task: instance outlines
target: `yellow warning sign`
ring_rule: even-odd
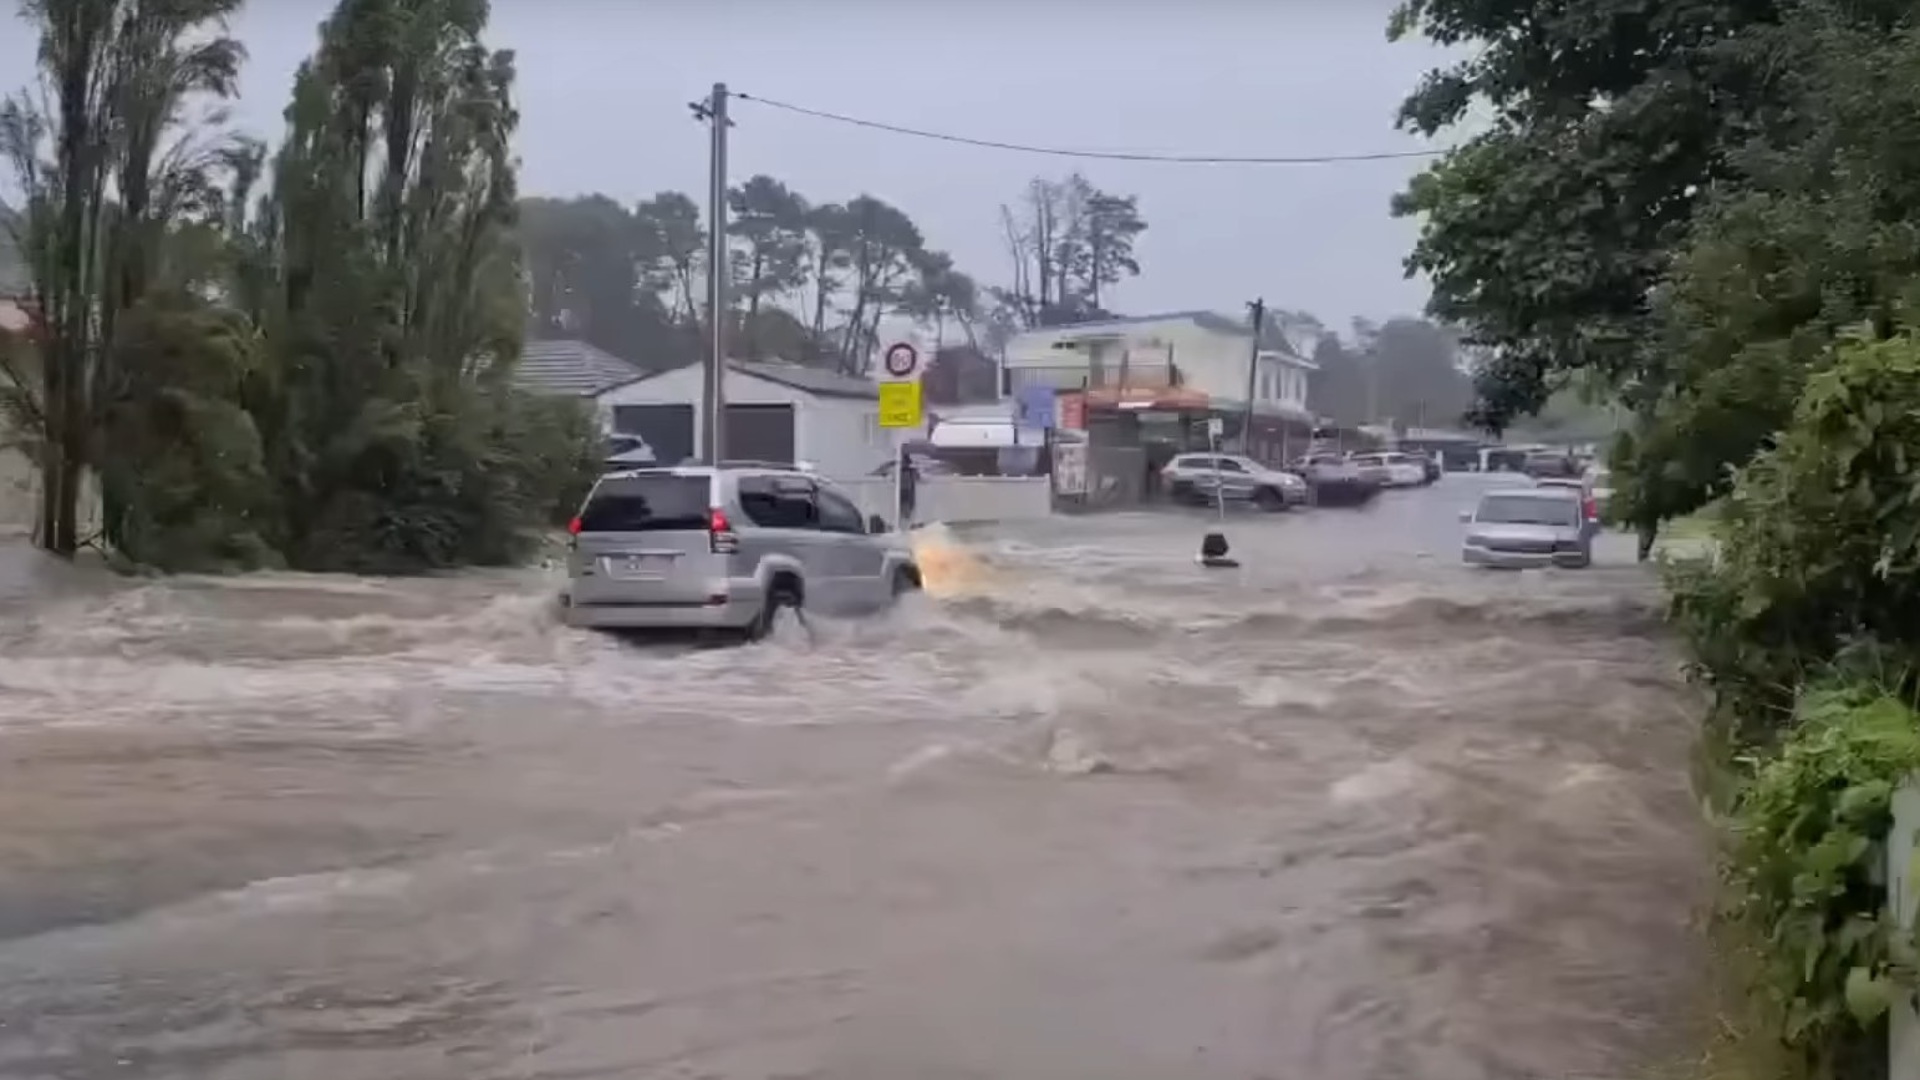
[[[923,411],[922,388],[920,380],[879,382],[879,425],[884,428],[912,428],[921,426],[924,422]]]

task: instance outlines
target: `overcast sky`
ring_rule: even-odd
[[[667,188],[705,198],[706,134],[686,107],[718,80],[746,93],[888,123],[1014,143],[1155,153],[1289,156],[1359,154],[1426,148],[1391,124],[1400,98],[1441,55],[1420,43],[1387,44],[1384,31],[1392,0],[976,1],[967,5],[848,0],[494,0],[493,43],[519,52],[523,189],[530,194],[606,193],[628,203]],[[840,201],[865,191],[898,205],[983,284],[1003,283],[1008,273],[997,207],[1017,197],[1029,177],[1079,170],[1102,189],[1137,195],[1149,227],[1137,248],[1144,274],[1113,292],[1108,305],[1132,314],[1201,307],[1235,311],[1257,295],[1273,306],[1309,310],[1339,329],[1352,317],[1418,313],[1427,291],[1400,270],[1415,225],[1389,216],[1389,199],[1422,164],[1417,160],[1267,167],[1085,162],[937,143],[737,103],[731,174],[773,173],[815,201]],[[252,0],[236,28],[252,54],[235,119],[252,133],[277,135],[293,69],[310,50],[331,0]],[[28,82],[34,45],[20,23],[0,23],[0,88]]]

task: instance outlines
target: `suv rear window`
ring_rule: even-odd
[[[661,474],[607,479],[595,487],[581,513],[581,531],[586,533],[706,530],[709,518],[710,488],[708,477]]]

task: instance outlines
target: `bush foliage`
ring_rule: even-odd
[[[515,230],[513,55],[484,46],[488,6],[477,0],[421,5],[389,0],[343,3],[322,26],[317,49],[297,74],[278,153],[209,124],[182,123],[233,91],[243,51],[223,30],[238,0],[160,6],[124,0],[50,0],[26,9],[42,34],[42,83],[58,107],[44,112],[24,93],[0,108],[0,149],[13,163],[27,202],[8,222],[29,265],[40,322],[30,340],[0,350],[6,412],[39,464],[45,491],[38,538],[53,551],[70,554],[80,543],[81,478],[98,478],[102,543],[131,562],[175,571],[284,564],[315,570],[402,572],[519,560],[590,481],[598,442],[593,419],[579,402],[532,399],[510,385],[527,311]],[[97,83],[109,91],[68,103],[59,88]]]

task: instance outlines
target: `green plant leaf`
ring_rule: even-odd
[[[1897,990],[1892,981],[1864,967],[1855,967],[1848,972],[1845,985],[1844,998],[1850,1014],[1862,1025],[1871,1023],[1887,1013],[1896,999]]]

